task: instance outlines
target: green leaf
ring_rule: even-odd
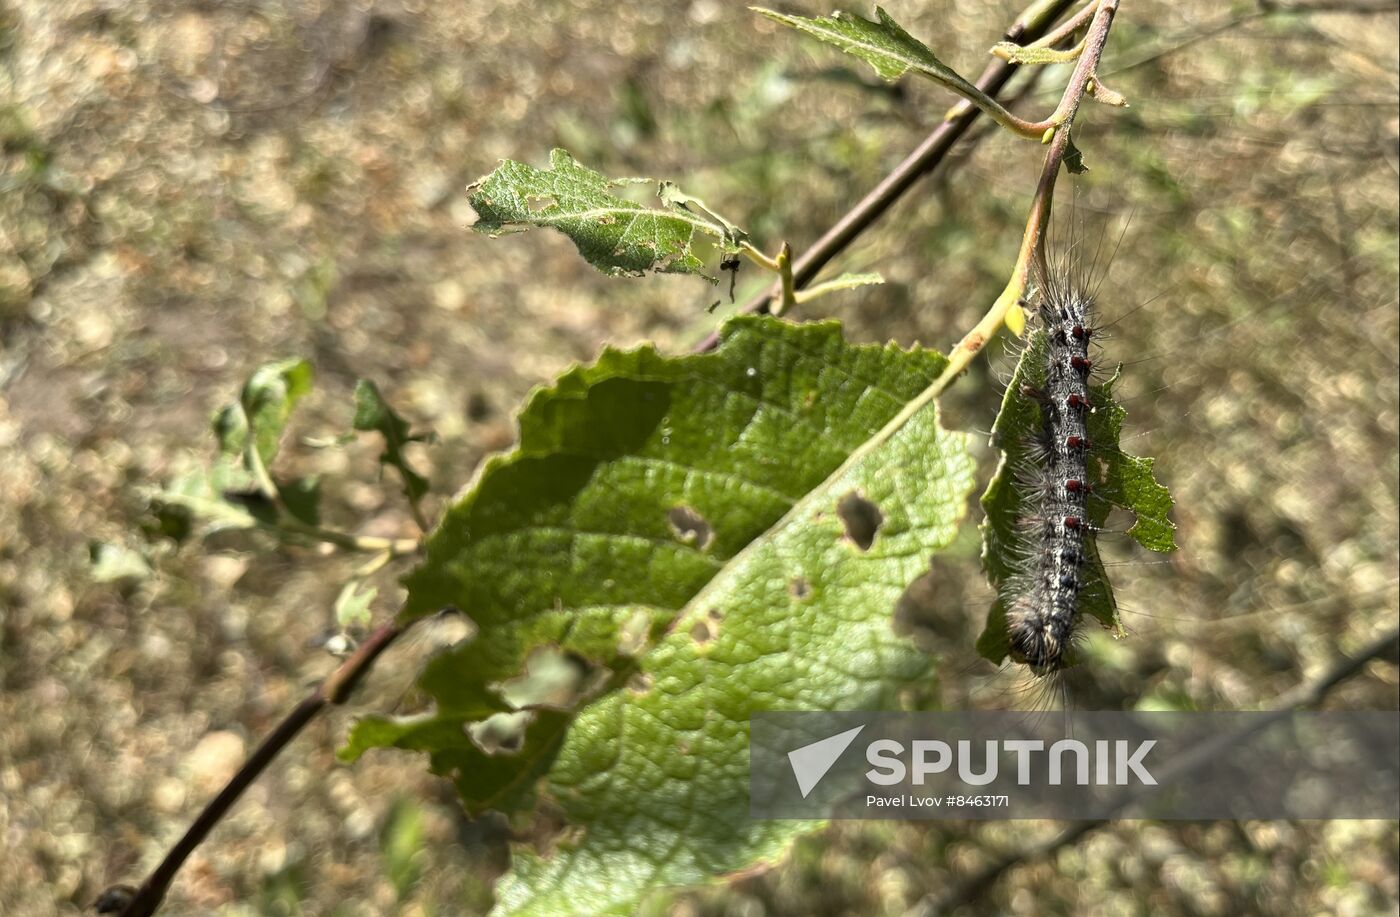
[[[282,433],[296,403],[311,390],[313,371],[309,362],[297,358],[262,365],[250,376],[241,393],[240,402],[247,430],[251,431],[257,454],[264,466],[269,465],[276,454]],[[221,433],[221,446],[227,446]],[[216,428],[221,424],[216,420]]]
[[[418,882],[424,865],[423,854],[425,843],[424,819],[422,810],[413,800],[405,798],[396,801],[390,808],[380,835],[380,848],[384,870],[394,890],[397,900],[403,901]]]
[[[388,405],[373,382],[365,379],[358,379],[354,393],[355,409],[353,428],[360,431],[378,431],[382,436],[386,445],[379,461],[397,468],[403,482],[405,492],[411,501],[417,501],[428,492],[428,481],[412,469],[403,450],[408,442],[421,441],[424,437],[411,434],[409,424]]]
[[[194,469],[175,478],[168,487],[151,493],[151,501],[163,529],[182,539],[192,534],[202,536],[232,529],[246,529],[255,527],[260,523],[247,500],[240,500],[238,495],[255,495],[257,491],[252,475],[227,455],[220,455],[209,468]]]
[[[763,8],[751,7],[753,11],[833,45],[871,65],[879,76],[888,81],[896,80],[911,71],[933,79],[973,102],[1001,123],[1006,124],[1011,117],[1003,106],[945,64],[924,44],[904,30],[883,8],[876,6],[874,22],[849,12],[837,11],[832,16],[812,18],[783,14]]]
[[[652,209],[612,193],[612,189],[628,184],[645,183],[650,179],[610,180],[575,161],[565,149],[552,150],[548,171],[508,160],[470,187],[469,202],[479,216],[472,228],[495,236],[509,228],[550,227],[567,234],[590,265],[612,275],[639,275],[647,271],[698,274],[716,282],[692,248],[696,232],[715,237],[724,251],[737,251],[737,229],[667,183],[661,183],[657,192],[666,210]]]
[[[321,493],[319,476],[312,475],[294,479],[279,485],[279,494],[282,505],[290,516],[297,521],[310,526],[319,526],[319,506]]]
[[[362,581],[352,579],[343,586],[334,604],[334,610],[337,622],[343,628],[354,626],[368,627],[372,619],[370,606],[377,595],[377,589],[373,587],[364,588]]]
[[[808,823],[752,821],[748,816],[747,721],[758,710],[892,708],[902,687],[929,674],[929,659],[893,631],[892,614],[900,595],[956,533],[974,477],[964,435],[941,430],[929,387],[947,362],[933,351],[845,344],[836,322],[799,325],[750,316],[727,323],[715,353],[669,358],[650,348],[605,351],[595,364],[571,370],[531,398],[520,417],[521,441],[515,452],[492,458],[428,540],[425,562],[409,577],[405,621],[454,604],[477,623],[478,637],[429,663],[419,683],[436,704],[430,714],[405,720],[370,718],[359,723],[342,755],[350,760],[372,747],[394,745],[428,751],[434,772],[451,776],[469,812],[493,808],[523,819],[543,796],[567,823],[549,855],[520,850],[498,893],[500,915],[627,914],[650,887],[692,884],[777,858]],[[467,733],[513,707],[506,697],[542,646],[590,667],[576,703],[525,705],[524,730],[488,749]]]
[[[89,554],[91,566],[90,575],[94,581],[106,583],[134,582],[146,579],[151,575],[152,569],[145,557],[136,551],[118,544],[94,541],[89,544]]]
[[[1005,393],[1000,411],[992,429],[992,440],[1002,451],[1001,463],[981,498],[985,516],[981,526],[983,564],[992,585],[999,590],[1019,566],[1016,549],[1019,519],[1025,514],[1027,495],[1015,480],[1015,469],[1030,463],[1030,453],[1043,438],[1041,407],[1033,397],[1022,394],[1022,388],[1043,389],[1046,337],[1043,329],[1031,335]],[[1129,455],[1119,448],[1125,409],[1114,399],[1113,389],[1121,375],[1121,365],[1111,378],[1089,387],[1093,410],[1087,417],[1087,430],[1093,449],[1087,467],[1093,495],[1087,508],[1090,524],[1101,528],[1115,506],[1135,514],[1135,520],[1127,534],[1148,550],[1167,553],[1175,550],[1174,526],[1169,517],[1173,502],[1168,489],[1154,480],[1153,459]],[[1081,609],[1115,632],[1121,628],[1112,589],[1093,540],[1088,540],[1088,561]],[[989,611],[986,627],[976,643],[979,654],[998,664],[1009,652],[1004,601],[999,597]]]

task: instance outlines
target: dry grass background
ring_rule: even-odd
[[[327,473],[330,519],[375,534],[413,533],[394,487],[376,487],[373,444],[316,450],[304,442],[347,430],[354,377],[374,377],[406,415],[442,438],[418,457],[434,471],[434,505],[467,479],[477,459],[513,439],[512,411],[527,390],[609,342],[682,348],[710,323],[711,289],[682,277],[613,282],[591,272],[560,238],[537,233],[494,242],[467,233],[463,186],[505,156],[539,162],[557,144],[604,173],[672,177],[772,245],[788,237],[799,251],[935,125],[950,100],[930,85],[891,90],[729,2],[564,2],[21,0],[0,4],[0,888],[4,915],[76,914],[105,884],[142,875],[254,742],[334,660],[320,646],[347,562],[292,549],[217,552],[145,538],[142,492],[207,452],[206,420],[260,361],[295,354],[315,361],[319,391],[299,414],[283,459],[289,469]],[[1115,567],[1133,638],[1093,642],[1093,677],[1075,688],[1081,706],[1255,709],[1395,624],[1397,613],[1397,131],[1397,17],[1393,12],[1292,14],[1195,1],[1125,3],[1109,52],[1109,80],[1135,107],[1087,110],[1079,142],[1091,164],[1075,202],[1092,231],[1124,236],[1104,288],[1113,357],[1127,360],[1133,448],[1154,456],[1176,495],[1183,550],[1168,564]],[[333,761],[345,714],[315,724],[241,803],[181,875],[166,914],[460,914],[485,912],[501,857],[498,826],[464,823],[449,793],[411,755],[377,754],[348,770]],[[1396,823],[1114,824],[1046,860],[1015,867],[966,913],[1379,914],[1397,911]],[[810,313],[842,317],[854,338],[948,345],[999,290],[1014,251],[1040,151],[990,134],[854,246],[840,269],[880,269],[888,285],[817,302]],[[842,825],[805,840],[770,874],[649,901],[648,915],[899,914],[1000,852],[1054,833],[1056,824]],[[1000,703],[969,650],[985,603],[970,535],[910,596],[933,609],[944,702]],[[892,13],[964,71],[975,71],[1013,5],[890,2]],[[86,552],[95,539],[147,552],[155,573],[135,583],[95,583]],[[1396,668],[1378,661],[1328,700],[1337,707],[1396,708]],[[956,424],[988,426],[999,386],[984,362],[950,396]],[[393,581],[386,574],[378,615],[392,612]],[[391,702],[396,690],[381,684],[364,708]],[[386,677],[412,671],[402,658],[385,660]],[[1028,103],[1048,108],[1053,78]]]

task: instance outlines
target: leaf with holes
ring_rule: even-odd
[[[659,184],[657,194],[666,209],[653,209],[614,194],[612,190],[630,184],[649,183],[648,179],[611,180],[575,161],[565,149],[552,150],[548,170],[505,159],[495,170],[471,186],[469,201],[479,217],[472,228],[495,236],[510,228],[551,227],[567,235],[590,264],[608,274],[640,275],[646,271],[698,274],[714,282],[716,278],[705,273],[705,263],[694,250],[696,232],[712,237],[718,247],[727,252],[737,251],[742,234],[726,221],[713,215],[697,200],[684,195],[669,182]]]
[[[652,887],[691,884],[777,859],[795,836],[815,824],[752,821],[747,814],[747,718],[765,710],[888,708],[902,687],[929,674],[929,659],[893,631],[893,611],[902,591],[955,536],[974,477],[964,435],[941,430],[929,387],[947,362],[934,351],[847,345],[836,322],[798,325],[750,316],[729,322],[714,353],[670,358],[651,348],[611,351],[532,396],[521,415],[519,448],[491,459],[427,541],[425,562],[407,578],[406,621],[454,604],[476,622],[479,636],[430,662],[419,682],[435,706],[416,718],[364,720],[343,752],[350,760],[372,747],[393,745],[430,752],[433,771],[451,777],[470,812],[497,809],[522,819],[544,804],[567,825],[546,854],[522,849],[498,889],[498,914],[629,913]],[[521,695],[542,654],[574,661],[581,671],[569,691]]]
[[[1046,339],[1043,330],[1032,333],[1005,393],[1002,406],[992,429],[992,442],[1002,450],[1002,461],[980,500],[985,514],[981,527],[983,564],[993,588],[1000,589],[1023,563],[1016,553],[1018,520],[1025,514],[1026,488],[1017,485],[1016,470],[1032,463],[1031,453],[1043,439],[1041,408],[1034,398],[1022,394],[1022,388],[1043,389]],[[1089,522],[1101,528],[1115,506],[1135,515],[1127,534],[1144,548],[1165,554],[1175,550],[1174,525],[1169,518],[1173,503],[1169,490],[1154,479],[1153,459],[1129,455],[1119,448],[1125,409],[1114,399],[1113,390],[1121,374],[1121,366],[1109,380],[1088,387],[1093,408],[1087,419],[1087,431],[1094,448],[1088,468],[1093,495],[1089,505]],[[1119,630],[1120,624],[1112,589],[1093,539],[1088,541],[1088,568],[1080,608],[1108,629]],[[1009,650],[1003,599],[998,598],[990,608],[985,629],[976,643],[979,654],[999,664]]]

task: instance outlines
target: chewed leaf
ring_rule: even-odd
[[[888,81],[896,80],[911,71],[933,79],[974,102],[1003,124],[1006,120],[1004,108],[976,86],[938,59],[929,47],[908,33],[883,8],[876,6],[874,21],[840,10],[831,16],[811,18],[778,13],[764,8],[752,7],[755,12],[833,45],[871,65],[879,76]]]
[[[1016,572],[1020,562],[1015,550],[1018,536],[1018,520],[1024,515],[1029,497],[1016,481],[1015,468],[1027,466],[1029,455],[1041,438],[1041,407],[1022,390],[1043,388],[1046,337],[1043,331],[1032,332],[1005,395],[992,431],[992,440],[1003,451],[1000,463],[981,500],[985,515],[981,528],[983,564],[991,584],[998,589]],[[1143,547],[1159,552],[1175,551],[1174,526],[1169,517],[1173,503],[1168,489],[1156,481],[1152,471],[1153,460],[1123,453],[1119,444],[1126,411],[1112,396],[1119,373],[1104,382],[1088,386],[1093,410],[1086,419],[1087,431],[1097,461],[1089,462],[1089,482],[1097,498],[1089,502],[1089,523],[1100,528],[1116,505],[1134,514],[1135,521],[1127,533]],[[1088,554],[1084,583],[1092,585],[1081,592],[1081,609],[1112,630],[1120,627],[1113,591],[1092,539],[1085,541]],[[998,598],[989,612],[986,627],[976,643],[980,655],[999,664],[1008,651],[1004,603]]]
[[[468,810],[528,815],[542,794],[567,825],[549,856],[521,849],[497,891],[498,915],[629,914],[650,887],[701,883],[779,856],[795,836],[816,824],[754,821],[748,817],[747,717],[765,709],[887,709],[903,686],[928,674],[929,659],[893,630],[893,610],[903,590],[954,537],[974,479],[965,436],[942,430],[928,387],[947,363],[932,351],[846,344],[835,322],[800,325],[749,316],[728,322],[716,352],[671,358],[651,348],[605,352],[594,365],[573,369],[528,400],[517,450],[491,459],[428,540],[423,564],[407,578],[406,621],[452,604],[476,622],[479,636],[430,662],[419,683],[435,704],[431,713],[407,720],[367,718],[354,730],[343,756],[390,744],[429,752],[433,771],[452,777]],[[537,703],[517,712],[523,675],[537,676],[540,648],[585,670],[569,703]],[[852,533],[852,504],[865,524]]]
[[[495,235],[508,228],[549,227],[568,235],[588,262],[605,273],[638,275],[648,271],[706,275],[704,262],[692,251],[696,232],[714,237],[724,251],[736,250],[736,229],[667,182],[659,185],[658,196],[666,209],[652,209],[612,193],[612,188],[638,180],[610,180],[575,161],[567,151],[555,148],[550,155],[550,169],[544,170],[510,160],[503,161],[495,170],[471,186],[469,201],[479,218],[472,228]]]

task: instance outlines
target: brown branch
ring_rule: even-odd
[[[1400,631],[1391,631],[1362,649],[1357,655],[1339,660],[1323,676],[1295,687],[1276,699],[1276,717],[1257,721],[1204,746],[1193,749],[1168,764],[1169,777],[1163,776],[1162,784],[1203,766],[1225,749],[1241,741],[1290,712],[1318,705],[1337,687],[1359,673],[1372,661],[1382,659],[1395,663],[1400,662]],[[1004,855],[940,894],[929,895],[907,913],[906,917],[933,917],[978,900],[1009,870],[1019,865],[1039,861],[1049,857],[1109,823],[1107,819],[1080,822],[1072,825],[1050,840]],[[1131,797],[1124,799],[1124,807],[1131,801]]]
[[[874,223],[920,179],[935,170],[980,114],[978,108],[962,102],[927,138],[871,191],[795,260],[792,267],[793,281],[797,290],[806,287],[822,269]],[[1052,4],[1038,3],[1029,7],[1005,33],[1004,40],[1022,44],[1037,40],[1049,31],[1058,17],[1073,4],[1071,0],[1061,0]],[[1019,67],[1014,64],[994,59],[977,79],[976,87],[994,99]],[[737,311],[741,313],[768,313],[774,301],[781,296],[781,286],[776,284],[747,302]],[[697,353],[710,351],[719,343],[716,331],[695,346]]]
[[[116,913],[123,917],[149,917],[158,909],[178,870],[244,792],[279,754],[325,706],[342,704],[380,656],[404,631],[406,627],[390,622],[378,628],[279,723],[196,819],[139,888],[122,885],[113,886],[104,891],[93,905],[99,913]]]

